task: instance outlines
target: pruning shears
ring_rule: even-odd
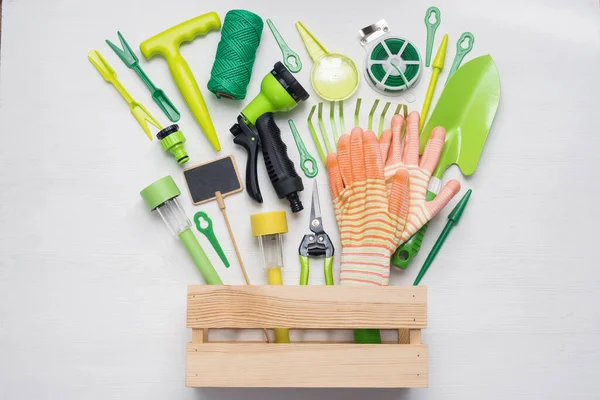
[[[317,182],[314,180],[313,189],[309,228],[311,233],[304,235],[303,239],[299,247],[299,255],[301,267],[300,285],[308,285],[309,273],[310,268],[309,261],[309,257],[324,257],[324,273],[326,285],[332,285],[334,284],[332,271],[334,248],[329,236],[325,232],[323,228]]]

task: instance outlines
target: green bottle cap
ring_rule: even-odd
[[[447,218],[455,223],[459,223],[458,222],[466,206],[472,192],[472,189],[469,189],[454,208],[451,212]]]
[[[166,176],[151,184],[142,190],[140,194],[147,206],[150,212],[168,200],[172,199],[180,195],[180,191],[176,184],[171,176]]]

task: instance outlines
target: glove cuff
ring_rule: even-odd
[[[389,281],[390,265],[390,254],[387,249],[370,246],[368,247],[355,247],[343,248],[342,252],[341,261],[340,284],[349,285],[379,285],[377,286],[387,285]]]

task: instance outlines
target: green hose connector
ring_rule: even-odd
[[[172,125],[167,127],[160,131],[156,136],[159,140],[162,148],[167,152],[171,153],[179,164],[185,164],[190,158],[184,148],[183,144],[187,140],[181,131],[180,132],[177,124]]]

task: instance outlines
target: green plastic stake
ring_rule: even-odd
[[[472,50],[474,43],[474,35],[470,32],[464,32],[460,37],[457,42],[456,53],[453,63],[447,77],[446,84],[451,77],[461,65],[462,61],[466,55]]]
[[[368,130],[371,131],[372,129],[373,116],[379,103],[379,99],[376,99],[372,107],[368,116]]]
[[[128,68],[134,70],[151,92],[153,100],[154,100],[168,118],[173,122],[177,122],[180,118],[180,114],[171,101],[161,89],[157,88],[143,70],[139,64],[139,60],[120,32],[117,33],[122,46],[122,49],[117,46],[107,39],[106,42]]]
[[[272,33],[279,47],[282,52],[283,60],[284,65],[292,72],[297,73],[302,69],[302,63],[299,56],[293,51],[289,47],[271,20],[267,19],[266,21],[268,26]]]
[[[311,156],[306,148],[304,143],[292,119],[288,119],[288,123],[292,132],[293,137],[300,156],[300,164],[301,168],[305,175],[309,178],[314,178],[318,173],[318,168],[316,160]]]
[[[427,68],[430,66],[433,47],[435,35],[437,29],[441,21],[441,15],[440,11],[437,7],[433,6],[428,8],[424,19],[427,31],[426,48],[426,60],[425,64]]]
[[[318,106],[318,119],[319,125],[321,132],[322,137],[324,141],[327,151],[328,154],[333,152],[331,145],[329,141],[325,125],[323,119],[322,113],[323,109],[323,103],[321,102]]]
[[[313,123],[312,122],[312,116],[313,116],[317,106],[316,105],[312,107],[307,120],[309,129],[315,145],[322,161],[324,167],[326,167],[326,156],[321,145],[317,135],[316,130]]]
[[[414,286],[418,285],[434,260],[436,256],[453,227],[458,223],[473,191],[469,189],[448,216],[448,221],[442,232],[436,241],[432,249],[426,259],[413,284]]]
[[[359,125],[359,117],[362,100],[361,98],[357,98],[356,105],[355,104],[354,123],[354,127],[358,127]]]
[[[214,232],[213,227],[212,221],[205,212],[199,210],[194,216],[194,222],[197,229],[202,234],[208,239],[212,246],[219,256],[224,265],[228,268],[231,266]],[[206,222],[206,227],[202,227],[202,221]]]
[[[378,131],[378,138],[380,137],[383,129],[384,122],[385,116],[391,104],[391,102],[387,102],[385,105],[383,110],[380,116]]]
[[[342,100],[338,102],[339,108],[339,113],[340,125],[341,133],[344,134],[346,133],[345,129],[344,114],[343,108],[344,108],[343,100]]]
[[[335,110],[335,102],[333,101],[331,102],[330,103],[330,121],[332,128],[333,135],[334,141],[334,145],[337,149],[338,137],[337,126],[336,126],[334,114]]]

